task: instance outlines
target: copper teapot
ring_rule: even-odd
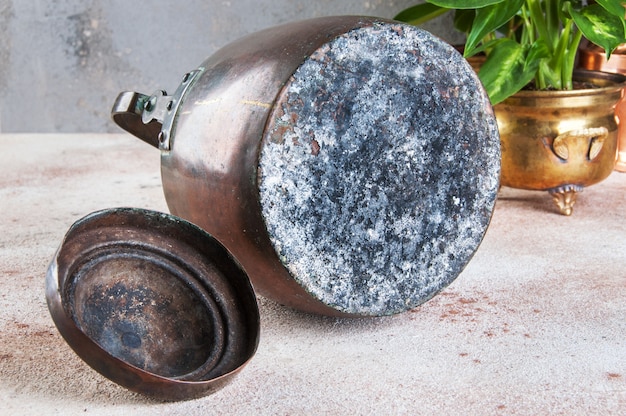
[[[258,293],[288,306],[309,312],[339,316],[374,316],[398,313],[420,305],[456,278],[476,250],[490,221],[498,187],[500,163],[499,135],[490,103],[471,67],[449,44],[418,28],[379,18],[340,16],[290,23],[252,34],[226,46],[184,76],[173,96],[159,90],[150,96],[133,92],[121,92],[111,112],[116,124],[161,150],[162,185],[170,212],[200,226],[227,247],[242,264]]]
[[[47,270],[46,297],[55,324],[70,346],[92,367],[110,379],[134,391],[171,400],[188,399],[213,392],[232,379],[251,358],[257,347],[260,329],[257,293],[303,311],[336,316],[375,316],[401,313],[426,301],[458,276],[481,242],[492,215],[499,183],[500,151],[497,125],[489,101],[473,70],[457,51],[429,33],[408,25],[378,18],[343,16],[296,22],[258,32],[224,47],[184,77],[173,95],[160,90],[150,95],[123,91],[114,104],[112,118],[122,127],[160,150],[163,188],[172,215],[135,209],[113,209],[94,213],[74,223]]]

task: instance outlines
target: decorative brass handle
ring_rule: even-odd
[[[572,130],[561,134],[554,139],[552,146],[553,152],[560,158],[567,161],[570,157],[570,153],[574,154],[574,150],[579,149],[581,153],[584,153],[588,160],[592,160],[597,157],[601,150],[608,135],[608,129],[605,127],[599,127],[595,128],[588,128],[576,130]]]

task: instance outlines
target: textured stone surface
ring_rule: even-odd
[[[282,91],[262,143],[258,178],[262,211],[275,250],[296,281],[321,302],[345,312],[366,315],[381,315],[401,312],[422,303],[455,279],[476,250],[488,225],[497,193],[499,172],[499,139],[491,108],[473,71],[454,49],[428,33],[412,27],[380,23],[373,27],[356,29],[327,43],[304,62]]]

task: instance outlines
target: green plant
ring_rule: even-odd
[[[426,0],[427,2],[404,10],[396,16],[396,20],[418,25],[449,11],[454,10],[454,27],[466,34],[464,57],[470,57],[482,52],[487,57],[478,74],[493,104],[500,102],[523,88],[533,80],[537,89],[572,89],[574,68],[577,50],[583,37],[604,49],[609,57],[612,51],[626,40],[625,8],[622,0],[599,0],[592,2],[581,0]]]

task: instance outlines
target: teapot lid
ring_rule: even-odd
[[[71,226],[48,269],[46,280],[46,294],[49,310],[60,333],[79,356],[99,373],[130,390],[167,400],[197,397],[219,389],[252,358],[258,345],[260,326],[259,313],[255,295],[246,273],[230,253],[213,237],[193,224],[168,214],[133,208],[117,208],[95,212],[79,220]]]

